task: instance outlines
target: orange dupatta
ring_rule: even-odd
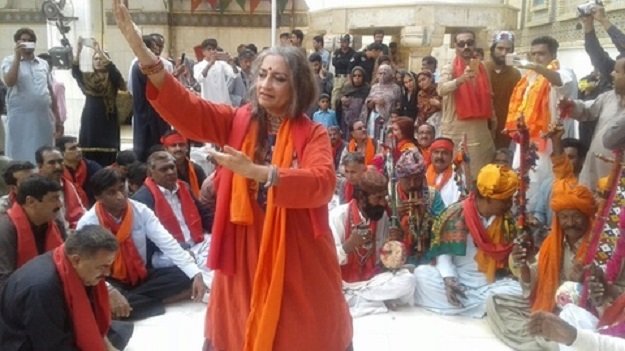
[[[444,172],[441,180],[439,184],[436,184],[436,181],[438,174],[431,163],[427,168],[426,175],[428,185],[435,188],[439,191],[444,187],[451,178],[453,173],[451,165]]]
[[[105,210],[99,201],[96,204],[96,214],[99,220],[100,225],[114,233],[119,244],[119,250],[111,269],[111,276],[115,279],[127,284],[133,286],[142,281],[147,277],[147,271],[144,263],[136,248],[132,239],[133,211],[130,202],[127,206],[121,223],[117,224]]]
[[[191,161],[187,159],[188,170],[187,171],[188,173],[189,183],[191,191],[196,199],[198,199],[200,195],[200,186],[196,172]]]
[[[268,197],[262,237],[260,245],[258,264],[253,283],[250,313],[247,319],[244,350],[248,351],[257,350],[272,350],[274,340],[281,311],[284,288],[286,245],[286,223],[287,209],[275,205],[275,190],[271,187],[268,192]],[[272,164],[279,168],[290,168],[293,160],[294,146],[291,130],[293,123],[293,119],[286,119],[282,124],[279,129],[272,159]]]
[[[550,92],[551,86],[548,80],[542,75],[538,75],[534,83],[526,94],[529,83],[528,76],[526,73],[516,85],[511,96],[509,106],[505,127],[506,130],[513,131],[517,129],[517,120],[522,113],[528,128],[531,140],[537,142],[540,150],[544,150],[546,144],[541,134],[548,131],[549,124],[551,123],[551,114],[549,106]],[[558,61],[554,59],[546,68],[553,70],[558,70],[560,66]]]
[[[375,154],[375,147],[372,139],[368,137],[366,143],[364,154],[365,158],[365,165],[367,166],[372,164]],[[357,145],[354,139],[352,138],[349,143],[348,146],[348,151],[351,152],[359,151],[361,150],[356,150]]]

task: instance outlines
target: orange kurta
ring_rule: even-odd
[[[318,126],[311,128],[309,139],[298,162],[298,168],[279,169],[280,182],[275,189],[275,206],[287,208],[286,233],[286,259],[283,300],[272,350],[315,350],[344,351],[351,342],[352,334],[351,318],[342,293],[340,272],[334,244],[329,227],[324,226],[325,234],[318,238],[314,237],[309,209],[325,205],[332,195],[335,178],[331,149],[327,132]],[[250,226],[236,226],[234,274],[229,275],[217,269],[213,283],[206,323],[205,334],[215,350],[238,351],[243,349],[246,322],[250,309],[250,301],[264,217],[254,198],[252,200],[254,215],[254,224]],[[161,94],[152,86],[148,85],[148,98],[159,114],[186,137],[223,145],[228,143],[236,110],[226,105],[211,104],[186,91],[173,77],[168,76],[162,88],[167,93]]]

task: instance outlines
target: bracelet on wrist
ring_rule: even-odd
[[[146,66],[139,64],[139,67],[142,73],[147,76],[159,73],[164,70],[164,66],[163,61],[157,58],[157,61],[150,65]]]

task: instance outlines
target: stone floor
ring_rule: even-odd
[[[500,351],[511,350],[498,340],[490,330],[485,320],[479,320],[461,317],[440,316],[418,308],[405,308],[385,314],[371,315],[354,319],[354,350],[359,351],[381,351],[426,350]],[[189,302],[169,306],[165,315],[155,317],[136,323],[134,334],[126,350],[131,351],[156,350],[173,350],[188,351],[201,350],[205,305]]]

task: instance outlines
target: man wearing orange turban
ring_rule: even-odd
[[[487,310],[488,320],[494,333],[508,345],[515,349],[532,350],[550,346],[542,339],[530,335],[526,326],[531,312],[542,311],[552,312],[556,306],[556,290],[565,281],[580,282],[583,276],[583,263],[589,243],[591,224],[596,208],[593,193],[586,187],[578,184],[573,172],[572,164],[559,152],[560,146],[554,143],[554,154],[552,158],[556,179],[552,188],[551,208],[555,214],[552,223],[550,232],[542,244],[534,262],[528,262],[529,251],[526,245],[519,244],[515,246],[510,258],[510,268],[519,279],[523,288],[523,296],[496,295],[487,301]]]
[[[447,208],[434,224],[432,229],[433,235],[429,256],[436,257],[436,266],[422,265],[415,270],[417,285],[415,295],[415,303],[429,310],[443,314],[463,315],[475,318],[484,317],[486,298],[494,293],[521,294],[521,288],[517,281],[507,278],[496,280],[497,273],[505,273],[509,253],[512,251],[513,227],[508,213],[512,203],[512,198],[518,188],[518,175],[508,167],[489,164],[481,169],[477,178],[477,191],[472,193],[468,198]]]

